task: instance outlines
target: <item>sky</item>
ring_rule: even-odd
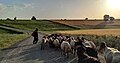
[[[114,4],[112,4],[108,5],[108,0],[0,0],[0,18],[14,18],[16,16],[18,18],[31,18],[33,16],[37,17],[35,18],[46,19],[60,19],[64,18],[73,19],[88,18],[96,18],[94,19],[101,18],[99,19],[103,18],[103,15],[107,14],[116,18],[120,18],[120,6],[118,5],[118,7],[116,8],[111,6],[116,5]],[[116,4],[119,4],[120,4],[120,2],[118,3]]]

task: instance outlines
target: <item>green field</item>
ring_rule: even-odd
[[[59,30],[74,30],[74,28],[60,24],[51,22],[47,20],[40,20],[34,21],[28,20],[24,20],[10,21],[3,20],[1,21],[0,22],[0,26],[4,26],[8,27],[15,28],[23,30],[32,30],[32,31],[36,29],[34,28],[38,28],[40,30],[38,31],[51,32]],[[15,43],[20,40],[24,39],[24,38],[29,36],[26,34],[19,34],[18,31],[9,30],[2,28],[0,28],[0,38],[1,36],[0,41],[0,49],[3,48],[9,47],[11,45]]]
[[[27,37],[29,35],[23,34],[0,34],[0,38],[1,36],[0,41],[0,49],[9,47],[10,46],[19,41]]]
[[[16,33],[14,30],[14,32],[10,30],[5,29],[1,28],[3,29],[0,28],[0,49],[6,48],[21,40],[29,36],[26,34],[18,34],[17,30]]]
[[[0,28],[0,34],[4,34],[13,33],[10,31],[8,31]]]
[[[38,28],[40,32],[41,31],[51,31],[64,30],[74,30],[74,28],[63,25],[56,23],[51,22],[48,20],[39,20],[35,21],[27,20],[23,21],[25,20],[10,21],[2,20],[4,21],[0,21],[1,24],[6,26],[6,25],[10,27],[16,28],[24,30],[35,30],[33,29]]]

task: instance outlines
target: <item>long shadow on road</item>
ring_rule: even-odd
[[[14,62],[15,61],[17,61],[17,60],[27,63],[39,63],[37,62],[42,63],[69,63],[69,61],[70,61],[75,57],[72,55],[71,54],[69,58],[65,58],[65,57],[61,55],[61,51],[60,50],[56,50],[48,47],[48,46],[44,49],[46,50],[40,50],[40,44],[39,43],[34,45],[29,44],[31,45],[20,46],[21,48],[24,47],[22,48],[27,47],[26,49],[22,49],[22,52],[12,55],[7,58],[7,60],[13,60],[15,58]]]
[[[17,48],[29,46],[33,45],[34,44],[29,44],[29,45],[17,46],[13,46],[8,48],[4,48],[0,50],[2,51],[9,50]]]
[[[55,51],[55,49],[51,49],[48,47],[47,46],[45,50],[40,50],[40,45],[37,45],[29,49],[23,50],[25,51],[21,53],[18,55],[23,57],[19,58],[23,60],[21,61],[27,61],[31,60],[29,61],[34,60],[45,63],[66,63],[74,57],[70,56],[72,57],[68,59],[63,56],[62,56],[60,51]]]

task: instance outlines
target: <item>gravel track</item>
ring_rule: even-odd
[[[40,40],[42,36],[43,35],[39,34],[39,42],[36,44],[32,44],[33,37],[31,37],[21,42],[17,45],[15,46],[17,47],[13,48],[9,49],[9,48],[3,51],[7,51],[7,53],[3,55],[2,59],[1,59],[0,63],[76,63],[77,61],[74,55],[70,55],[70,57],[69,58],[65,58],[65,57],[61,55],[61,51],[59,50],[52,49],[48,47],[45,48],[45,50],[40,50],[40,41],[42,40]]]

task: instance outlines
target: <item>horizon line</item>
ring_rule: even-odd
[[[68,19],[68,20],[75,19],[75,20],[81,20],[82,19],[82,20],[85,19],[85,18],[38,18],[36,17],[36,19],[61,19],[64,20],[64,19]],[[90,19],[90,20],[93,19],[93,20],[103,19],[103,18],[88,18],[88,19]],[[31,19],[32,17],[31,18],[19,18],[17,17],[17,19]],[[8,16],[7,18],[0,18],[0,19],[6,19],[9,18]],[[120,19],[120,18],[115,18],[115,19]],[[10,19],[14,19],[14,18],[10,18]],[[86,18],[87,18],[87,17]]]

